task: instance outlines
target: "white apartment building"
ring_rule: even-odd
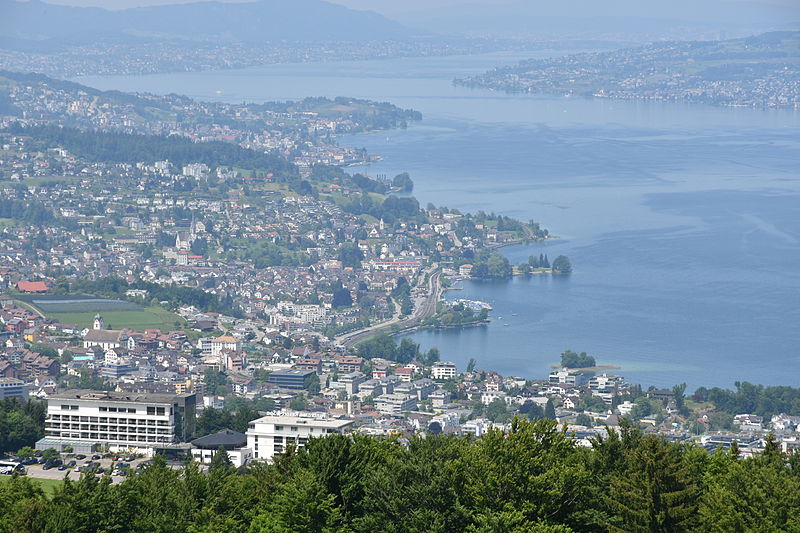
[[[441,407],[445,405],[450,402],[451,396],[451,392],[441,389],[439,389],[431,393],[429,397],[431,401],[433,407]]]
[[[295,412],[291,413],[277,413],[265,416],[250,422],[247,434],[247,447],[253,451],[253,458],[257,460],[270,460],[276,455],[285,451],[290,444],[302,448],[310,438],[321,437],[331,434],[338,434],[345,433],[353,424],[354,420],[343,418],[336,418],[316,413]]]
[[[432,375],[433,379],[444,380],[455,379],[457,375],[457,371],[455,363],[451,362],[444,361],[435,363],[432,367]]]
[[[462,433],[480,437],[484,435],[492,428],[503,428],[503,424],[496,424],[487,419],[475,419],[462,425]]]
[[[549,373],[549,383],[555,384],[560,383],[579,386],[587,383],[587,376],[579,369],[571,369],[563,368]]]
[[[489,405],[494,401],[498,399],[506,400],[506,393],[501,391],[494,391],[488,390],[481,393],[481,403],[484,405]]]
[[[210,168],[206,164],[202,163],[190,163],[182,167],[182,174],[185,176],[195,177],[193,178],[200,179],[206,175],[210,172]]]
[[[376,410],[382,413],[398,415],[405,411],[412,411],[417,409],[417,397],[406,394],[384,394],[377,397],[375,401],[375,406]]]
[[[352,372],[340,376],[338,382],[342,384],[349,397],[359,392],[360,388],[360,385],[366,381],[366,376],[360,372]]]
[[[273,315],[269,318],[275,323],[279,323],[285,321],[316,325],[325,325],[328,321],[328,311],[324,306],[311,304],[296,304],[292,302],[283,301],[277,303],[277,308],[282,316],[277,316]]]
[[[92,452],[107,446],[113,451],[129,450],[151,455],[158,450],[171,448],[178,443],[186,442],[194,432],[195,420],[195,395],[145,394],[74,389],[66,391],[49,397],[45,426],[45,436],[35,444],[38,449],[53,448],[62,452],[67,445],[72,446],[75,452]]]
[[[28,397],[28,388],[24,381],[15,378],[5,377],[0,377],[0,400],[7,398],[15,398],[21,402],[27,401]]]
[[[219,357],[223,350],[238,351],[239,347],[239,341],[234,337],[227,335],[223,335],[212,340],[211,345],[211,357]]]

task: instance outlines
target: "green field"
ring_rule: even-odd
[[[61,486],[63,483],[63,479],[46,479],[27,477],[27,479],[31,480],[34,484],[38,484],[43,490],[46,495],[51,496],[57,487]],[[7,482],[11,480],[11,476],[1,475],[0,478],[0,484]]]
[[[19,223],[13,219],[9,218],[0,218],[0,230],[1,230],[7,227],[16,227]]]
[[[102,313],[107,329],[121,329],[126,328],[136,331],[143,331],[147,329],[160,329],[164,331],[170,331],[176,329],[175,322],[179,322],[181,328],[185,327],[185,321],[175,314],[158,307],[147,307],[140,311],[108,311]],[[57,320],[62,324],[74,324],[84,326],[91,326],[96,312],[78,312],[76,313],[53,313],[46,315]]]

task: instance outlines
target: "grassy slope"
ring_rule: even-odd
[[[56,488],[63,484],[63,479],[44,479],[38,478],[28,477],[32,482],[40,485],[46,495],[51,496]],[[8,482],[12,476],[0,475],[0,483]]]

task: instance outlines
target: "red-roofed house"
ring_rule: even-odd
[[[23,292],[34,293],[42,293],[47,292],[49,288],[45,282],[39,281],[32,282],[30,281],[20,281],[17,285],[17,289]]]

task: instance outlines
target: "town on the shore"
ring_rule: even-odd
[[[184,97],[108,93],[48,78],[5,73],[0,126],[0,397],[47,401],[40,418],[0,438],[1,451],[16,452],[23,448],[89,455],[115,454],[189,456],[206,463],[221,445],[235,464],[269,459],[316,436],[345,432],[397,437],[433,433],[482,435],[491,427],[506,427],[516,417],[557,419],[584,446],[613,427],[630,423],[677,440],[696,442],[710,450],[735,445],[743,455],[757,453],[771,432],[787,451],[797,448],[800,417],[788,415],[776,401],[766,411],[756,402],[722,401],[730,391],[643,388],[596,366],[592,357],[567,350],[561,356],[562,367],[544,376],[502,376],[473,362],[461,369],[433,348],[425,352],[407,338],[395,340],[397,334],[419,327],[478,327],[490,319],[487,303],[444,300],[443,291],[460,278],[508,278],[513,275],[568,275],[573,269],[568,257],[537,254],[513,266],[496,249],[507,244],[546,241],[552,236],[535,221],[520,221],[492,213],[466,213],[430,204],[424,208],[410,195],[414,181],[406,174],[381,179],[345,172],[341,167],[371,159],[363,150],[338,146],[334,135],[401,127],[419,115],[393,106],[348,98],[268,105],[199,103]],[[51,460],[24,457],[32,472],[69,464],[51,454]],[[771,390],[755,387],[751,396],[769,395]],[[16,411],[9,399],[0,415]]]

